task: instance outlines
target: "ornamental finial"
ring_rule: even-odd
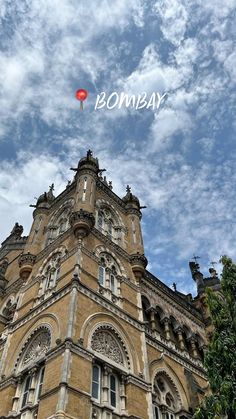
[[[128,184],[126,188],[127,193],[130,193],[131,192],[131,188]]]

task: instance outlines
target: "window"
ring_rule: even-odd
[[[120,291],[120,278],[118,274],[119,270],[119,268],[114,258],[110,255],[106,253],[103,253],[100,258],[100,262],[98,270],[98,280],[99,284],[106,288],[110,290],[111,293],[119,295]]]
[[[180,406],[179,402],[179,398],[175,387],[168,376],[164,373],[159,373],[156,377],[154,381],[153,408],[153,415],[154,419],[175,419],[176,415],[175,413],[179,410]],[[160,405],[165,406],[165,412],[161,414],[159,407]]]
[[[97,215],[97,219],[96,226],[103,234],[108,236],[110,240],[111,240],[115,241],[120,239],[120,237],[118,231],[120,231],[119,221],[115,215],[108,207],[101,209],[98,210]]]
[[[109,397],[110,405],[115,408],[116,408],[117,402],[117,382],[116,378],[112,373],[109,378]]]
[[[110,219],[107,224],[107,232],[110,239],[112,238],[113,229],[112,222]]]
[[[86,195],[87,181],[87,177],[85,177],[84,180],[83,190],[82,201],[85,201]]]
[[[153,419],[160,419],[159,410],[159,408],[155,405],[153,405]]]
[[[98,228],[101,232],[103,229],[103,223],[104,219],[103,221],[104,218],[103,213],[99,211],[98,216]]]
[[[44,291],[45,291],[54,287],[59,276],[60,272],[61,253],[59,252],[53,255],[49,262],[44,269],[44,274],[45,278],[44,283]]]
[[[36,400],[38,400],[39,399],[41,395],[43,382],[45,369],[43,366],[39,372],[38,381],[38,385],[36,395]]]
[[[108,374],[106,367],[102,367],[96,364],[92,368],[92,373],[91,394],[93,399],[98,403],[103,403],[107,400],[103,399],[104,395],[104,389],[108,389],[108,404],[111,407],[119,411],[120,407],[120,392],[119,379],[116,375],[112,373]]]
[[[115,276],[112,274],[110,274],[110,288],[113,293],[115,293]]]
[[[100,367],[96,365],[94,365],[92,369],[92,397],[98,401],[100,401]]]
[[[45,290],[52,288],[55,284],[56,281],[59,275],[60,270],[59,265],[57,268],[53,266],[52,267],[49,265],[46,272]]]
[[[27,404],[29,393],[30,388],[31,384],[31,376],[29,375],[27,375],[23,384],[23,388],[21,404],[21,408],[22,408]]]
[[[99,284],[104,285],[105,273],[105,268],[103,266],[99,266],[99,271],[98,278]]]

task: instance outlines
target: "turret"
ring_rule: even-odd
[[[141,208],[139,200],[136,196],[131,193],[131,189],[128,184],[126,191],[127,191],[126,195],[122,199],[126,205],[126,209],[128,216],[128,226],[130,233],[130,254],[131,252],[130,259],[131,263],[134,274],[137,279],[141,277],[148,263],[146,258],[144,255],[144,250],[142,236],[140,221],[142,216],[141,212]]]
[[[92,151],[88,149],[87,156],[81,159],[80,160],[77,168],[70,169],[76,172],[75,178],[76,182],[75,204],[73,213],[71,214],[70,221],[73,230],[76,237],[81,239],[89,234],[95,223],[95,219],[94,215],[95,209],[95,202],[96,182],[99,172],[99,168],[98,159],[92,156]]]
[[[35,264],[36,255],[41,249],[42,243],[42,239],[40,236],[40,226],[45,225],[47,216],[51,205],[55,198],[53,194],[54,184],[49,187],[49,191],[41,194],[37,200],[36,205],[31,205],[31,207],[34,207],[33,218],[34,218],[29,236],[28,236],[24,251],[24,253],[20,256],[18,261],[19,265],[19,269],[20,277],[27,280],[33,268],[34,262]]]

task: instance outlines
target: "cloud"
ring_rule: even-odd
[[[161,19],[161,29],[163,34],[166,39],[175,45],[178,46],[184,38],[185,33],[187,27],[188,15],[187,11],[182,1],[174,0],[162,0],[157,2],[154,6],[154,10],[157,12]]]
[[[57,195],[64,189],[66,182],[65,175],[66,169],[61,161],[56,157],[46,155],[36,156],[26,153],[19,153],[16,161],[5,161],[0,164],[0,198],[1,216],[5,223],[1,223],[1,240],[4,240],[10,233],[13,224],[17,221],[23,224],[27,235],[32,222],[32,209],[28,206],[37,202],[33,199],[49,189],[49,183],[55,182]]]

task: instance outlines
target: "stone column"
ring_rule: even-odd
[[[13,404],[11,413],[13,414],[18,412],[19,406],[19,401],[21,392],[22,382],[22,377],[20,376],[17,381],[17,384],[15,396],[13,398]]]
[[[156,324],[155,315],[156,313],[154,308],[152,306],[149,310],[150,314],[150,318],[151,330],[154,331],[156,330]]]
[[[28,404],[32,405],[34,402],[35,393],[36,383],[36,376],[37,370],[38,369],[34,368],[30,371],[31,378],[31,382],[29,390],[28,401],[27,405]]]
[[[183,331],[182,331],[181,327],[178,327],[176,330],[178,342],[181,350],[184,350],[185,348],[183,335]]]
[[[190,343],[192,354],[194,358],[198,358],[197,348],[196,347],[196,342],[194,337],[191,337],[189,341],[190,341]]]
[[[126,407],[126,403],[125,386],[125,381],[126,377],[123,375],[121,376],[120,385],[120,399],[121,413],[125,413]]]
[[[102,402],[104,405],[108,405],[109,400],[109,396],[108,391],[109,393],[109,388],[108,377],[111,370],[105,365],[103,369],[103,373],[102,388]]]
[[[168,340],[170,340],[170,333],[169,320],[168,318],[164,318],[163,321],[164,326],[165,338]]]

